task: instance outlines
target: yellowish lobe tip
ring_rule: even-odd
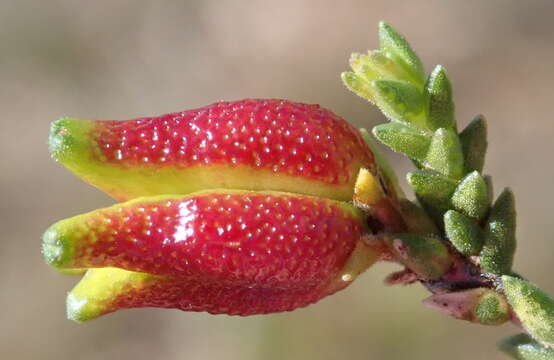
[[[368,170],[362,167],[359,172],[355,185],[354,192],[354,200],[369,206],[374,205],[381,201],[384,195],[378,179]]]

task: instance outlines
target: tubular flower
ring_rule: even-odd
[[[53,157],[81,178],[123,202],[113,206],[63,220],[52,225],[43,235],[43,256],[51,266],[65,273],[87,272],[82,280],[67,296],[68,317],[81,322],[122,308],[157,307],[238,315],[249,315],[292,310],[307,305],[344,288],[380,256],[378,248],[366,241],[369,235],[403,226],[388,180],[382,177],[371,151],[356,129],[335,114],[321,107],[282,100],[244,100],[216,103],[203,108],[159,116],[125,121],[100,121],[65,118],[52,123],[49,147]],[[352,198],[365,198],[364,213],[352,204]]]

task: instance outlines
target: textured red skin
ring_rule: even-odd
[[[103,314],[127,308],[156,307],[165,308],[173,308],[188,311],[204,311],[214,314],[240,315],[242,316],[289,311],[315,303],[322,298],[342,289],[350,283],[346,282],[334,287],[328,287],[326,282],[318,284],[292,287],[288,286],[277,287],[273,286],[254,285],[248,286],[242,284],[238,285],[213,281],[208,281],[194,277],[170,278],[157,280],[139,289],[135,289],[121,294],[103,309]]]
[[[366,230],[361,218],[344,209],[338,202],[306,196],[268,194],[251,192],[233,194],[217,193],[200,194],[156,202],[138,201],[130,205],[98,210],[86,216],[78,231],[71,231],[71,242],[74,247],[74,255],[67,266],[78,268],[101,267],[109,266],[161,275],[168,275],[250,286],[257,285],[288,288],[316,286],[337,275]]]
[[[360,218],[352,214],[337,202],[299,195],[273,195],[258,193],[228,195],[213,193],[155,204],[146,200],[127,206],[123,204],[120,212],[113,209],[98,210],[86,216],[85,223],[77,226],[71,238],[75,245],[73,257],[65,266],[76,268],[113,267],[161,275],[142,286],[131,288],[106,305],[105,312],[134,307],[163,307],[194,311],[246,315],[285,311],[308,305],[347,286],[349,281],[338,281],[342,270],[367,229]],[[241,166],[272,171],[277,175],[295,176],[332,185],[351,186],[361,165],[376,173],[373,155],[355,128],[331,112],[318,106],[279,100],[254,100],[215,103],[199,109],[153,117],[124,121],[93,121],[86,138],[86,156],[93,156],[93,161],[132,170],[136,168],[167,168],[185,170],[189,167],[220,165],[228,167]],[[377,219],[391,221],[394,207],[378,206],[374,211]]]
[[[125,167],[142,166],[169,166],[181,168],[197,165],[226,164],[230,166],[242,165],[315,180],[337,185],[348,184],[358,174],[352,168],[353,162],[374,169],[373,155],[355,128],[333,113],[319,106],[274,99],[248,99],[232,102],[220,102],[197,109],[157,116],[125,121],[98,121],[89,134],[100,147],[99,160]]]

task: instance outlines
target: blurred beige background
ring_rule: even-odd
[[[112,203],[111,199],[77,179],[49,158],[46,144],[49,122],[64,115],[103,119],[121,119],[165,113],[204,105],[217,100],[250,97],[278,97],[323,104],[357,125],[370,127],[384,119],[373,107],[346,91],[340,82],[339,73],[347,68],[349,53],[377,47],[376,26],[380,18],[389,21],[408,37],[429,68],[438,62],[446,66],[454,82],[458,118],[462,125],[478,112],[488,115],[491,143],[486,170],[495,175],[496,190],[508,185],[516,190],[519,214],[519,249],[516,260],[517,269],[554,294],[553,269],[554,236],[550,232],[554,210],[553,118],[554,90],[554,1],[523,0],[406,1],[143,1],[135,0],[59,1],[4,1],[0,1],[0,196],[0,289],[0,354],[3,359],[313,359],[504,359],[495,349],[493,342],[516,331],[512,327],[490,328],[455,321],[419,305],[426,294],[418,285],[406,288],[386,288],[380,282],[394,266],[378,265],[359,279],[350,288],[311,307],[286,314],[242,318],[153,309],[124,311],[81,325],[65,320],[64,295],[78,279],[59,275],[45,265],[40,254],[40,234],[51,222]],[[410,168],[409,163],[397,155],[388,154],[401,175]]]

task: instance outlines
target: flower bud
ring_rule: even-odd
[[[229,189],[285,191],[348,201],[352,199],[354,182],[361,166],[375,172],[376,167],[372,153],[357,130],[337,115],[319,106],[280,100],[247,99],[233,102],[220,102],[197,109],[163,115],[124,121],[100,121],[64,118],[53,123],[50,135],[50,150],[54,158],[84,180],[122,201],[138,197],[165,194],[183,194],[206,189],[222,188]]]
[[[68,318],[84,321],[119,309],[137,307],[161,307],[239,315],[249,315],[292,310],[312,303],[345,287],[379,258],[381,249],[374,248],[364,240],[368,235],[391,229],[402,231],[405,225],[398,211],[397,197],[389,182],[382,182],[372,152],[358,131],[341,118],[321,107],[282,100],[244,100],[217,103],[202,108],[154,117],[123,121],[105,121],[62,119],[53,123],[50,136],[50,149],[53,156],[81,178],[118,199],[126,202],[60,221],[51,226],[43,235],[43,254],[49,265],[64,273],[86,273],[85,278],[67,295]],[[363,213],[347,201],[353,201],[355,183],[361,168],[364,176],[357,195],[366,200]]]
[[[368,230],[361,212],[347,203],[296,194],[273,192],[226,191],[218,190],[191,194],[187,196],[163,196],[139,199],[63,220],[51,226],[44,235],[43,252],[48,263],[58,269],[91,269],[79,285],[68,296],[68,312],[73,319],[81,320],[126,307],[158,306],[216,313],[247,315],[291,310],[314,302],[345,287],[377,259],[377,254],[364,243],[363,239]]]

